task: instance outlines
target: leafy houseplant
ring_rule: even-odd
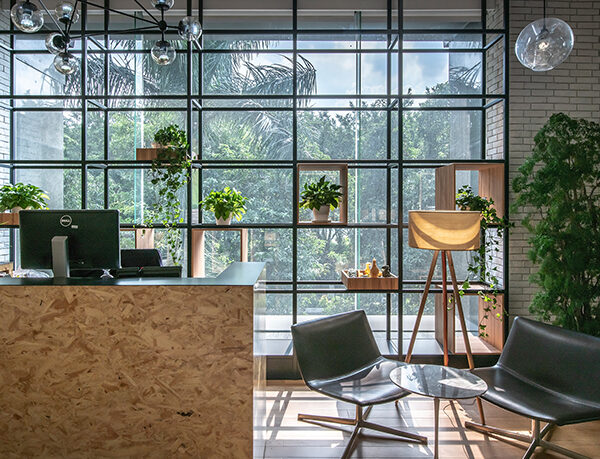
[[[156,158],[152,161],[151,170],[152,174],[151,183],[158,186],[159,199],[146,221],[145,225],[151,225],[155,218],[159,219],[166,228],[166,241],[169,254],[176,266],[181,262],[180,248],[183,244],[176,224],[183,222],[183,218],[181,214],[181,204],[178,194],[179,190],[188,183],[190,175],[191,160],[189,152],[189,145],[185,131],[180,129],[175,124],[158,130],[153,140],[162,147]]]
[[[21,209],[46,209],[47,207],[45,199],[50,199],[45,192],[40,188],[31,184],[15,183],[17,184],[6,184],[0,188],[0,211],[12,210],[17,211]]]
[[[505,218],[500,218],[493,206],[494,201],[474,194],[470,186],[462,186],[456,196],[456,203],[461,210],[476,211],[481,213],[480,226],[485,235],[484,242],[474,253],[472,258],[469,262],[467,268],[468,275],[462,286],[459,294],[463,295],[465,290],[471,286],[468,278],[472,277],[483,283],[488,283],[491,292],[478,291],[478,295],[484,301],[483,315],[479,324],[479,336],[487,336],[486,327],[489,314],[494,312],[497,318],[503,318],[498,308],[497,298],[499,281],[496,275],[497,267],[493,265],[494,257],[499,251],[498,246],[502,240],[503,234],[513,225]],[[487,262],[492,267],[488,270]]]
[[[531,233],[529,258],[540,267],[530,279],[541,287],[532,300],[530,311],[541,319],[563,327],[600,337],[600,124],[580,119],[574,119],[562,113],[551,115],[548,122],[535,136],[533,154],[524,162],[512,184],[517,197],[514,207],[526,212],[522,224]]]
[[[247,200],[241,193],[234,189],[226,186],[222,191],[211,191],[209,194],[200,204],[203,209],[214,213],[218,225],[229,225],[232,217],[235,217],[239,222],[246,211],[245,205]]]
[[[301,196],[300,208],[305,208],[313,211],[313,222],[327,222],[329,217],[329,212],[339,206],[340,199],[342,196],[341,185],[331,183],[323,176],[316,182],[305,183]]]

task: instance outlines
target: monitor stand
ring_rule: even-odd
[[[51,241],[52,249],[52,269],[55,278],[66,278],[70,277],[68,250],[68,236],[54,236]]]

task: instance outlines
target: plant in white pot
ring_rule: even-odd
[[[318,181],[306,183],[301,194],[300,208],[305,208],[313,211],[313,223],[328,223],[330,210],[338,208],[340,200],[343,194],[340,190],[343,186],[327,181],[323,175]]]
[[[226,186],[222,191],[211,191],[205,199],[199,203],[202,208],[207,211],[213,212],[215,216],[217,225],[229,225],[233,216],[240,222],[242,216],[246,211],[246,203],[247,199],[241,193],[234,189]]]
[[[0,188],[0,211],[4,212],[8,210],[14,213],[24,209],[47,209],[46,199],[50,199],[43,189],[31,184],[15,183],[17,184],[6,184]]]

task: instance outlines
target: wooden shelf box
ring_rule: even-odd
[[[344,284],[348,290],[398,290],[398,277],[394,275],[390,277],[379,277],[375,278],[365,277],[349,277],[347,270],[343,270],[341,273],[343,285]]]
[[[17,212],[14,213],[10,212],[6,212],[4,213],[0,213],[0,226],[19,226],[19,213]]]
[[[489,344],[484,353],[501,353],[505,339],[504,332],[504,321],[507,319],[504,315],[503,302],[503,294],[496,294],[497,305],[497,309],[489,312],[488,317],[485,322],[486,327],[485,331],[487,335],[486,337],[478,336],[477,338],[482,341]],[[443,297],[442,293],[435,293],[435,305],[434,328],[435,338],[441,346],[443,342],[443,316],[444,312]],[[457,340],[456,331],[455,308],[447,310],[448,316],[448,348],[450,353],[457,353]],[[484,309],[488,304],[480,297],[478,297],[478,322],[480,324],[485,314]],[[472,284],[472,288],[466,291],[464,298],[468,295],[478,295],[479,288],[477,284]],[[448,292],[449,302],[452,295],[453,287],[448,285]],[[473,354],[479,353],[473,348]],[[500,318],[496,317],[497,313],[501,314]],[[436,285],[436,288],[441,288],[441,285]]]
[[[122,228],[121,231],[124,232],[135,232],[135,249],[150,249],[154,248],[154,228]]]
[[[161,148],[136,148],[136,161],[152,161],[157,159],[159,152],[165,149]],[[195,156],[192,152],[192,159]]]
[[[244,262],[248,261],[248,228],[237,228],[223,227],[221,228],[198,228],[192,229],[192,254],[191,259],[192,273],[192,277],[205,277],[205,232],[210,231],[236,231],[240,233],[240,261]]]
[[[344,163],[330,163],[326,164],[318,163],[302,163],[297,166],[296,174],[297,182],[297,195],[300,200],[301,193],[301,185],[300,178],[301,172],[320,172],[337,171],[339,174],[339,181],[337,182],[341,187],[342,196],[339,203],[339,220],[327,223],[331,225],[346,225],[348,221],[348,165]],[[316,223],[312,223],[312,221],[300,221],[300,210],[299,208],[297,223],[301,225],[319,225],[328,224],[322,222]]]
[[[436,210],[456,210],[455,202],[456,198],[456,171],[477,171],[479,177],[477,194],[482,197],[491,198],[494,202],[494,206],[499,217],[503,217],[505,204],[504,199],[504,164],[494,163],[482,164],[484,163],[455,163],[436,168],[435,173],[435,206]]]

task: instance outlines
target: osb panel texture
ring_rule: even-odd
[[[242,458],[252,456],[252,317],[253,287],[162,286],[128,287],[40,287],[0,286],[0,384],[0,457],[158,457]]]

